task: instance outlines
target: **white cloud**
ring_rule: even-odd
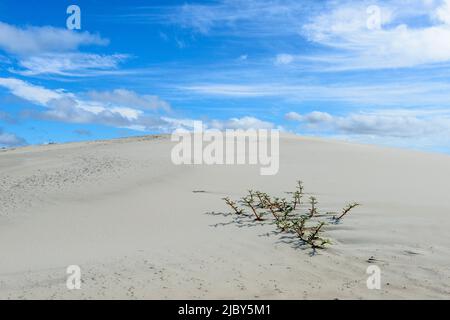
[[[29,83],[19,79],[11,78],[0,78],[0,85],[10,90],[12,94],[19,97],[42,106],[44,106],[48,104],[50,100],[62,98],[62,94],[60,90],[50,90],[39,86],[33,85]]]
[[[53,100],[50,102],[48,110],[34,114],[31,114],[39,118],[55,120],[64,122],[77,123],[94,123],[117,127],[128,127],[139,121],[141,114],[136,110],[131,109],[107,108],[84,101],[72,99],[68,97],[61,98],[63,99]]]
[[[22,70],[11,70],[12,72],[27,76],[33,76],[43,74],[49,74],[65,76],[88,76],[90,71],[107,70],[113,70],[117,69],[119,64],[128,58],[128,56],[123,54],[105,55],[82,53],[52,53],[50,54],[46,54],[33,56],[19,59],[18,65],[22,68]]]
[[[0,146],[5,147],[10,147],[24,145],[26,144],[26,141],[22,138],[14,134],[2,132],[4,131],[0,128]]]
[[[293,56],[289,54],[278,54],[275,59],[275,64],[278,65],[286,65],[292,63],[294,60],[294,56]]]
[[[124,106],[146,110],[157,110],[170,111],[171,108],[169,103],[161,99],[157,96],[153,95],[140,95],[132,91],[124,89],[117,89],[110,91],[91,91],[86,94],[91,99],[95,101],[101,102],[113,106]]]
[[[215,120],[211,121],[208,125],[213,128],[221,130],[228,129],[241,129],[245,130],[250,129],[272,129],[275,127],[273,123],[261,120],[254,117],[247,116],[240,118],[232,118],[228,120],[223,121],[219,120]]]
[[[118,73],[119,64],[129,58],[129,55],[121,54],[99,54],[80,52],[81,48],[87,46],[104,46],[108,44],[110,40],[102,38],[100,35],[85,32],[74,31],[63,28],[58,28],[47,26],[38,27],[34,26],[20,27],[0,22],[0,49],[9,55],[7,61],[1,61],[9,66],[8,71],[12,73],[28,76],[49,75],[71,77],[82,77]]]
[[[264,92],[265,85],[251,85],[229,84],[197,84],[199,85],[194,85],[184,86],[180,88],[182,89],[199,93],[213,95],[229,96],[242,97],[246,97],[268,96],[273,95],[272,90]]]
[[[140,12],[127,14],[125,18],[141,23],[155,23],[176,24],[186,28],[190,28],[202,34],[208,34],[214,32],[224,34],[231,34],[239,36],[266,37],[265,36],[289,33],[294,35],[301,23],[299,19],[306,13],[311,6],[307,1],[287,0],[276,0],[272,1],[250,0],[245,1],[237,0],[224,0],[204,4],[196,3],[161,7],[158,13],[148,7],[140,8]]]
[[[444,0],[441,6],[438,7],[435,12],[435,17],[440,21],[448,25],[450,25],[450,0]]]
[[[240,129],[244,130],[251,129],[273,129],[276,127],[273,123],[261,120],[257,118],[249,116],[245,116],[240,118],[232,118],[223,120],[219,120],[215,119],[202,121],[204,129],[212,129],[223,130],[230,129],[235,130]],[[196,119],[180,119],[165,117],[163,117],[163,121],[164,120],[171,124],[172,128],[176,129],[193,130],[195,121],[200,121]]]
[[[295,112],[288,112],[285,116],[285,117],[287,120],[296,121],[302,121],[303,119],[303,118],[299,113]]]
[[[231,35],[242,38],[252,37],[257,39],[261,37],[279,42],[281,37],[295,43],[293,36],[301,36],[313,42],[326,46],[329,52],[322,55],[322,60],[327,61],[326,66],[332,70],[394,68],[438,63],[450,61],[450,42],[442,39],[450,39],[450,0],[433,1],[429,0],[373,0],[353,1],[349,0],[317,1],[275,0],[271,1],[255,0],[244,1],[236,0],[223,0],[202,4],[189,4],[160,7],[157,12],[146,7],[140,8],[139,12],[127,14],[127,18],[140,23],[168,23],[191,29],[204,34]],[[303,61],[298,58],[302,52],[290,55],[281,55],[275,59],[276,64],[289,64]],[[379,20],[379,28],[367,27],[375,20]],[[315,58],[316,52],[310,54],[303,54],[304,58]]]
[[[31,84],[22,80],[11,78],[0,78],[0,85],[10,90],[10,92],[16,96],[46,108],[44,112],[31,112],[32,116],[60,121],[78,123],[96,123],[119,127],[127,127],[131,128],[136,127],[148,129],[167,125],[167,122],[157,117],[148,115],[142,110],[121,104],[125,102],[130,103],[134,100],[140,103],[146,102],[146,105],[140,104],[139,107],[144,107],[155,106],[164,102],[155,96],[145,96],[141,97],[131,91],[124,90],[116,92],[107,97],[111,98],[118,97],[120,101],[107,103],[104,101],[98,101],[91,99],[86,99],[79,95],[67,92],[61,89],[53,90]]]
[[[412,110],[398,109],[396,110],[382,110],[378,111],[353,113],[343,116],[336,116],[323,112],[314,112],[302,115],[295,112],[291,112],[285,115],[287,119],[299,122],[304,130],[314,133],[343,134],[351,136],[354,135],[359,136],[363,135],[379,137],[387,137],[412,139],[428,137],[431,141],[439,142],[448,141],[450,138],[450,111],[446,109],[437,109],[425,111],[417,110]]]
[[[320,123],[331,122],[334,118],[329,114],[325,112],[315,111],[305,115],[301,115],[296,112],[290,112],[285,115],[285,118],[288,120],[303,122],[306,122],[311,124]]]
[[[321,14],[312,17],[309,22],[303,26],[302,32],[309,40],[340,51],[342,57],[338,57],[334,54],[325,54],[322,58],[333,64],[335,69],[386,68],[411,67],[421,65],[446,62],[450,61],[450,42],[441,39],[450,39],[450,20],[449,1],[445,1],[441,6],[437,2],[427,5],[420,1],[410,1],[409,6],[416,10],[408,9],[405,2],[387,1],[380,5],[380,28],[368,28],[367,21],[373,18],[373,12],[367,13],[368,2],[342,2]],[[417,24],[417,20],[422,20],[422,24]]]
[[[307,84],[301,83],[297,84],[293,82],[287,83],[264,83],[254,82],[250,84],[230,84],[226,83],[206,84],[197,84],[180,87],[181,89],[196,93],[203,95],[233,97],[243,98],[266,97],[279,97],[293,101],[303,102],[308,101],[322,101],[354,103],[369,105],[384,105],[391,106],[401,104],[411,106],[431,106],[435,105],[450,106],[450,102],[447,94],[450,90],[450,84],[443,82],[431,81],[427,82],[409,81],[401,81],[394,79],[394,81],[390,80],[386,80],[381,84],[361,84],[357,83],[325,84],[321,85],[317,84]]]
[[[175,129],[179,129],[190,130],[194,128],[194,123],[196,120],[197,119],[181,118],[176,118],[166,117],[162,117],[162,121],[163,120],[170,124],[171,127]]]
[[[51,52],[64,52],[76,50],[81,46],[88,45],[108,45],[108,40],[102,38],[98,35],[92,34],[88,32],[77,32],[66,29],[50,27],[51,26],[37,27],[31,26],[23,28],[19,28],[0,21],[0,49],[12,54],[23,55],[41,54]]]

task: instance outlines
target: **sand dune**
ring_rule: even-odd
[[[313,299],[448,298],[450,293],[450,156],[283,135],[280,144],[280,170],[276,176],[260,176],[258,166],[174,166],[169,158],[173,143],[164,135],[116,140],[43,146],[32,146],[0,152],[0,298],[224,298]],[[304,180],[307,192],[318,196],[322,210],[338,209],[353,200],[363,204],[339,226],[329,226],[327,232],[334,245],[314,256],[283,241],[270,225],[243,227],[227,223],[231,218],[207,213],[228,211],[221,197],[240,197],[249,189],[258,189],[280,195],[293,189],[297,179]],[[382,286],[380,290],[369,290],[366,285],[368,260],[372,256],[381,270]],[[80,265],[82,272],[82,289],[73,291],[66,289],[67,265]]]

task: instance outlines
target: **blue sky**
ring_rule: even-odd
[[[189,128],[194,120],[203,120],[209,128],[278,128],[293,133],[449,153],[450,147],[450,0],[344,1],[251,0],[193,1],[36,1],[31,3],[3,0],[0,4],[0,146],[9,147],[20,145],[110,138],[160,132],[169,133],[180,127]],[[67,30],[67,6],[77,4],[81,10],[81,30]]]

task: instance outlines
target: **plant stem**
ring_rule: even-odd
[[[228,198],[224,198],[225,202],[234,210],[236,214],[242,214],[242,210],[237,208],[236,204]]]
[[[253,201],[251,199],[245,198],[243,200],[251,209],[256,218],[257,221],[261,221],[263,220],[258,214],[255,208],[252,203]]]
[[[353,204],[349,204],[345,209],[344,207],[342,214],[337,218],[336,219],[336,220],[340,220],[342,218],[349,212],[353,209],[358,206],[360,206],[360,204],[356,203],[351,203]]]
[[[313,240],[319,232],[322,227],[325,223],[323,222],[321,222],[318,227],[317,227],[315,231],[312,235]]]

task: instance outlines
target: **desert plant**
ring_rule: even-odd
[[[310,207],[307,211],[302,213],[303,210],[301,200],[304,194],[304,189],[302,181],[297,181],[296,191],[288,193],[293,195],[292,201],[287,201],[286,198],[271,197],[266,193],[258,191],[248,190],[248,195],[240,199],[240,204],[250,209],[251,213],[255,221],[265,221],[263,215],[269,210],[273,217],[272,220],[281,232],[295,234],[296,238],[300,240],[302,245],[307,245],[313,249],[313,254],[318,249],[325,249],[326,245],[331,243],[330,240],[322,237],[326,224],[322,221],[318,221],[319,217],[327,216],[319,214],[317,199],[313,196],[309,197]],[[343,209],[339,216],[333,216],[332,221],[337,223],[354,208],[361,205],[355,202],[348,205]],[[227,197],[223,199],[233,210],[237,214],[243,214],[245,209],[239,208],[237,203]]]

